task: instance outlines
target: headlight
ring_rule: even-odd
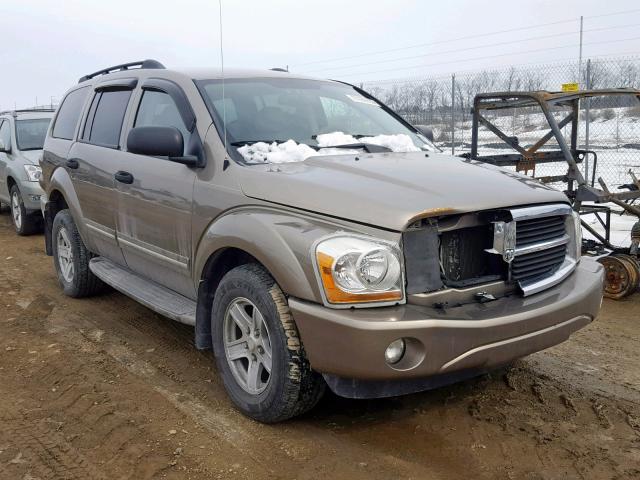
[[[573,211],[572,214],[574,222],[574,228],[575,234],[574,238],[576,250],[575,255],[576,260],[579,260],[582,254],[582,229],[580,216],[578,212]]]
[[[327,302],[331,304],[386,303],[396,303],[404,300],[402,269],[399,250],[396,246],[385,242],[353,236],[344,235],[332,237],[322,240],[316,245],[314,254],[318,274]]]
[[[25,165],[24,168],[26,173],[29,180],[30,181],[34,182],[39,181],[42,175],[42,172],[40,167],[39,166],[31,165]]]

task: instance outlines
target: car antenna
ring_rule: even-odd
[[[229,161],[227,157],[228,153],[227,148],[227,137],[226,114],[225,85],[224,63],[223,40],[223,32],[222,28],[223,24],[222,17],[222,0],[219,0],[219,24],[220,46],[221,75],[222,81],[222,99],[223,121],[223,137],[225,153],[225,158],[223,164],[223,170],[226,170],[229,165]]]

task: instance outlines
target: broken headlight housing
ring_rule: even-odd
[[[387,305],[405,302],[402,257],[397,245],[375,239],[344,234],[323,239],[316,243],[313,249],[316,270],[326,306],[359,306]]]

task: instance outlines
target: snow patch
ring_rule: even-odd
[[[311,156],[315,155],[318,153],[306,144],[299,144],[292,140],[288,140],[287,142],[281,143],[274,142],[270,144],[263,142],[259,142],[238,148],[238,151],[248,163],[281,163],[300,162]]]
[[[368,137],[363,137],[358,139],[342,132],[335,132],[331,133],[319,135],[317,137],[318,145],[321,147],[339,145],[345,145],[355,143],[368,143],[388,148],[395,152],[409,152],[422,151],[413,142],[409,136],[405,134],[385,135],[380,135]]]
[[[410,152],[421,151],[406,134],[372,136],[358,139],[342,132],[334,132],[317,136],[319,150],[315,150],[306,144],[298,143],[291,139],[283,143],[275,142],[271,143],[259,142],[239,147],[238,151],[243,157],[247,163],[255,164],[266,163],[283,163],[300,162],[312,156],[358,154],[358,149],[329,148],[338,145],[346,145],[358,143],[367,143],[389,148],[394,152]]]

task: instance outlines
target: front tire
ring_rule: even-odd
[[[53,259],[59,282],[65,294],[71,297],[78,298],[94,295],[104,288],[103,282],[90,271],[89,264],[92,255],[83,243],[74,221],[68,209],[58,211],[54,219],[52,231]]]
[[[10,207],[12,220],[17,234],[21,236],[31,235],[38,232],[41,228],[42,223],[41,222],[36,214],[28,214],[25,208],[21,193],[17,185],[13,185],[10,190]]]
[[[325,386],[322,377],[311,369],[284,294],[274,280],[264,268],[256,264],[248,264],[233,269],[224,276],[215,293],[212,309],[212,337],[217,366],[228,394],[233,402],[243,414],[264,423],[273,423],[285,420],[310,410],[321,399]]]

